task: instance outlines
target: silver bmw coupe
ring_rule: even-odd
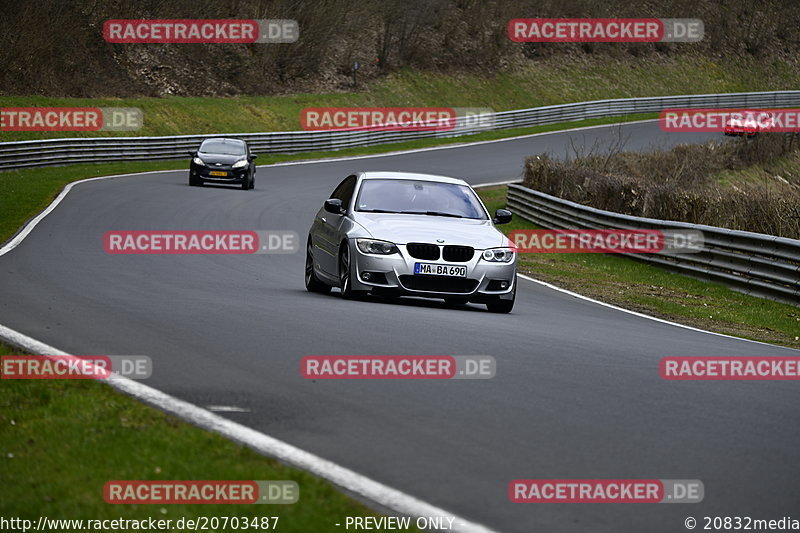
[[[305,287],[312,292],[329,292],[332,287],[340,287],[343,298],[353,298],[367,294],[440,298],[455,305],[472,302],[485,304],[490,312],[507,313],[513,309],[516,290],[516,253],[510,242],[494,225],[511,222],[512,213],[500,208],[492,217],[473,189],[464,180],[434,175],[393,172],[363,172],[348,176],[339,184],[316,215],[308,235],[305,268]]]

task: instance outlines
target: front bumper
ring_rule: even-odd
[[[190,175],[195,178],[200,179],[205,182],[224,183],[243,183],[248,177],[248,167],[237,169],[233,169],[229,166],[217,167],[210,167],[198,165],[192,163],[190,167]],[[227,176],[216,176],[209,174],[212,172],[225,172]]]
[[[483,260],[481,256],[482,250],[476,250],[472,260],[465,262],[450,262],[442,260],[424,260],[411,257],[404,245],[397,245],[399,253],[386,255],[363,254],[353,242],[351,246],[351,256],[354,260],[354,270],[352,274],[352,285],[354,290],[371,291],[377,294],[390,294],[437,298],[452,297],[474,302],[485,302],[500,299],[512,299],[516,281],[516,256],[510,263],[494,263]],[[466,266],[467,273],[466,278],[413,274],[416,262],[456,266]]]

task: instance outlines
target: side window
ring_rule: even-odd
[[[349,204],[352,198],[357,179],[355,175],[351,175],[344,179],[334,191],[331,198],[337,198],[342,200],[342,205],[346,208]]]

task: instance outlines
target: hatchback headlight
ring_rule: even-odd
[[[198,165],[205,166],[205,164],[203,160],[198,157],[194,157],[193,160],[194,163]]]
[[[507,263],[511,262],[514,258],[514,250],[510,248],[491,248],[483,251],[482,256],[483,260],[490,262]]]
[[[357,239],[356,241],[358,249],[363,253],[369,254],[388,255],[396,253],[399,251],[395,244],[387,241],[368,239]]]
[[[241,168],[243,168],[247,166],[248,162],[245,158],[233,164],[232,168],[236,169]]]

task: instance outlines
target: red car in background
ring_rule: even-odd
[[[763,131],[770,131],[775,125],[775,120],[774,115],[766,111],[752,110],[744,110],[744,111],[733,113],[730,119],[727,120],[724,127],[724,135],[729,136],[745,136],[752,137]]]

